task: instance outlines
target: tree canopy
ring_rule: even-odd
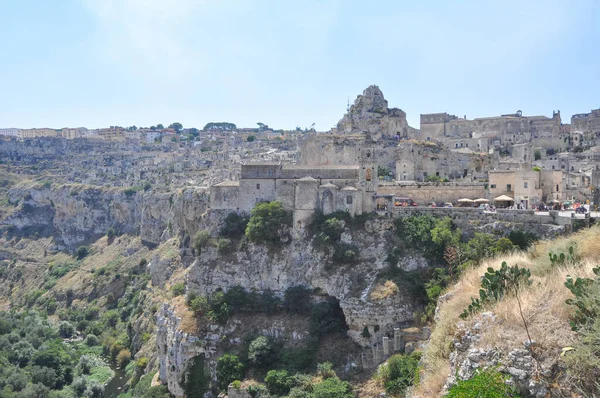
[[[171,128],[175,130],[175,131],[179,133],[183,129],[183,125],[182,124],[178,122],[175,122],[171,124],[170,123],[169,128]]]
[[[237,127],[234,123],[226,122],[209,122],[204,126],[203,130],[206,131],[232,131],[237,129]]]
[[[280,233],[283,227],[287,226],[291,226],[292,218],[291,213],[285,210],[280,202],[274,200],[273,202],[257,204],[251,211],[251,217],[247,225],[245,233],[247,238],[252,242],[261,243],[277,243],[280,238]]]

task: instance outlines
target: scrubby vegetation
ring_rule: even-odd
[[[598,365],[600,361],[598,315],[600,311],[600,293],[597,264],[600,259],[600,227],[593,227],[569,236],[536,243],[526,252],[513,252],[483,260],[480,264],[463,269],[457,284],[450,286],[448,299],[442,303],[431,339],[424,353],[422,375],[416,396],[436,396],[449,374],[449,359],[460,314],[472,304],[471,299],[480,296],[479,291],[484,289],[486,299],[481,302],[481,308],[494,314],[498,320],[481,330],[481,341],[501,352],[523,347],[523,342],[535,341],[532,355],[541,371],[548,376],[548,387],[559,396],[575,390],[590,397],[597,393]],[[498,391],[496,396],[517,396],[513,390],[504,390],[507,375],[489,368],[467,381],[459,381],[449,392],[450,396],[482,396],[466,395],[468,391]],[[481,321],[479,314],[467,310],[466,327]],[[558,367],[563,367],[567,372],[557,372]]]
[[[72,338],[76,329],[69,323],[63,320],[57,328],[42,314],[35,311],[25,311],[23,312],[0,312],[0,397],[45,397],[50,396],[51,391],[63,393],[59,396],[68,396],[86,397],[101,396],[104,390],[103,385],[115,375],[101,356],[102,349],[96,350],[84,343],[71,342],[65,343],[65,339]]]
[[[392,397],[404,397],[408,387],[412,386],[418,379],[418,365],[420,358],[420,353],[414,353],[410,355],[395,355],[389,358],[386,363],[379,368],[377,376],[382,382],[387,394]]]
[[[493,369],[488,369],[477,372],[471,379],[460,381],[449,390],[446,397],[453,398],[509,398],[519,398],[516,389],[511,385],[507,383],[509,377]]]
[[[302,286],[294,286],[287,289],[282,300],[268,291],[262,293],[248,292],[239,285],[225,292],[217,292],[207,297],[190,294],[188,300],[190,307],[200,320],[207,319],[212,322],[223,323],[236,314],[254,314],[258,313],[271,314],[286,313],[290,315],[305,317],[308,322],[311,338],[289,347],[283,340],[258,334],[247,335],[246,343],[237,353],[229,352],[221,356],[217,361],[217,388],[222,391],[235,380],[242,380],[247,372],[264,379],[266,384],[264,391],[276,396],[282,396],[295,389],[294,396],[314,396],[305,394],[312,393],[312,385],[318,385],[317,390],[323,389],[324,393],[337,389],[345,394],[350,391],[349,386],[338,379],[323,384],[312,382],[309,390],[304,391],[307,376],[297,376],[297,372],[308,372],[317,370],[317,353],[322,339],[328,336],[334,336],[347,330],[343,313],[337,301],[333,297],[314,301],[312,291]],[[320,365],[321,373],[327,373],[328,365]],[[330,366],[328,374],[334,373]],[[304,381],[300,384],[298,377]],[[250,390],[260,387],[253,386]]]

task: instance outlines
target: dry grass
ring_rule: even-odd
[[[378,284],[373,290],[370,295],[371,300],[381,300],[392,297],[398,294],[399,288],[392,280],[388,280],[383,283]]]
[[[181,322],[179,326],[179,329],[187,333],[192,334],[196,334],[198,331],[198,321],[193,311],[190,310],[186,302],[186,298],[183,296],[180,296],[173,298],[172,302],[171,302],[175,310],[175,315],[180,318],[181,318]]]
[[[598,264],[600,259],[600,227],[594,227],[566,237],[539,243],[528,252],[518,252],[497,258],[487,260],[477,267],[466,270],[457,283],[448,289],[448,295],[439,302],[439,315],[424,355],[424,369],[420,384],[415,392],[414,397],[431,397],[438,396],[448,376],[449,370],[449,357],[460,314],[470,303],[471,297],[477,297],[480,286],[480,279],[488,267],[499,268],[504,260],[510,266],[515,264],[531,269],[533,284],[520,289],[519,297],[532,339],[535,340],[540,362],[556,360],[562,348],[571,345],[576,336],[570,329],[568,321],[572,310],[565,304],[565,300],[573,295],[564,285],[567,275],[586,277],[593,277],[592,268]],[[527,336],[520,313],[516,297],[508,294],[504,299],[487,309],[497,315],[499,322],[484,330],[480,345],[503,351],[515,348],[522,348]],[[552,265],[547,252],[560,253],[568,253],[569,245],[574,247],[576,256],[580,258],[580,264],[570,263],[560,266]],[[479,320],[477,315],[466,321],[467,326]]]

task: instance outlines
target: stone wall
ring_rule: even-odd
[[[463,233],[471,235],[475,232],[497,233],[503,235],[513,230],[519,230],[533,233],[543,238],[551,238],[571,231],[572,219],[568,217],[560,217],[558,211],[550,211],[548,215],[540,215],[532,210],[509,210],[499,209],[493,213],[471,208],[456,208],[401,207],[393,209],[393,217],[408,217],[414,215],[427,214],[439,217],[450,217],[455,225],[462,229]]]
[[[466,198],[474,199],[486,197],[485,183],[398,183],[382,183],[379,187],[377,194],[391,194],[398,197],[410,197],[420,205],[426,205],[430,202],[451,202],[456,204],[459,198]]]

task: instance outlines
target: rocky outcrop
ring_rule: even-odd
[[[377,227],[370,224],[369,231],[353,232],[345,232],[360,251],[360,260],[354,264],[333,264],[328,250],[317,250],[306,240],[295,240],[290,244],[276,250],[260,245],[249,244],[240,250],[226,255],[220,255],[213,247],[203,251],[202,255],[191,265],[187,278],[188,291],[204,295],[208,295],[219,289],[227,290],[234,286],[239,285],[250,291],[259,291],[270,290],[282,297],[287,288],[298,285],[303,285],[337,299],[344,313],[349,329],[348,335],[364,347],[380,341],[382,336],[393,333],[394,327],[412,321],[413,313],[419,308],[404,291],[384,302],[371,302],[368,294],[377,280],[379,271],[387,267],[386,231],[373,232]],[[369,340],[360,336],[365,326],[374,331]],[[424,261],[414,260],[417,265]]]
[[[162,381],[167,384],[169,391],[177,397],[183,397],[184,393],[181,383],[183,377],[186,371],[188,362],[196,356],[204,354],[205,350],[200,343],[200,338],[180,330],[181,318],[176,315],[173,307],[168,304],[164,304],[157,315],[157,347],[159,351],[159,376]]]
[[[191,236],[202,223],[203,218],[210,220],[206,215],[208,204],[208,196],[205,190],[199,188],[183,190],[172,194],[148,192],[128,192],[122,189],[93,187],[77,185],[63,185],[58,187],[36,188],[14,188],[9,191],[9,202],[19,206],[0,223],[11,227],[25,234],[32,230],[44,236],[53,236],[57,247],[73,249],[80,245],[88,243],[106,234],[109,228],[113,228],[117,233],[139,234],[144,242],[156,245],[172,236],[178,235]]]
[[[378,86],[371,85],[363,91],[363,94],[358,96],[348,112],[337,124],[337,133],[344,134],[367,133],[376,141],[383,137],[394,137],[398,135],[404,137],[411,137],[418,131],[408,125],[405,112],[397,108],[388,108],[388,103]]]
[[[473,377],[476,371],[482,369],[494,368],[510,376],[509,382],[515,385],[520,392],[529,396],[542,398],[548,396],[548,386],[551,379],[553,364],[541,364],[534,359],[529,342],[524,342],[523,346],[507,350],[486,346],[481,343],[482,337],[482,331],[498,321],[497,317],[492,312],[486,312],[481,314],[478,320],[469,328],[464,323],[460,323],[453,345],[454,350],[450,355],[451,370],[446,385],[445,390],[460,380],[467,380]]]

